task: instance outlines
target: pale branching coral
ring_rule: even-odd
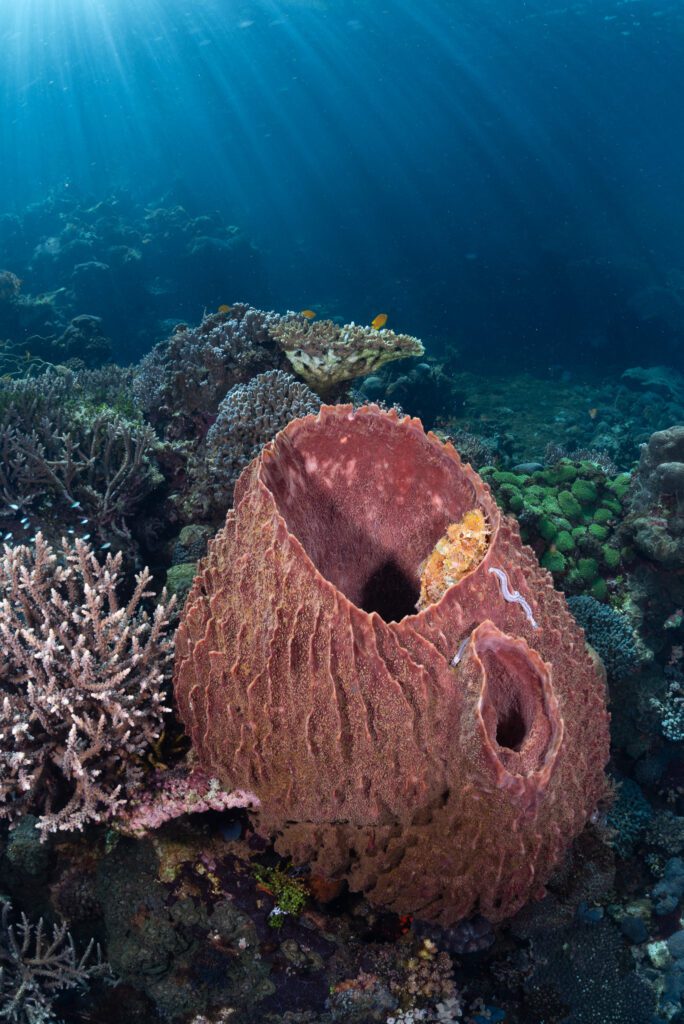
[[[293,368],[314,390],[323,395],[339,384],[353,378],[371,374],[390,361],[424,354],[423,344],[415,337],[396,333],[388,329],[377,330],[352,323],[341,326],[330,320],[311,321],[298,314],[289,314],[270,326],[270,331],[287,357]]]
[[[0,916],[0,1020],[14,1024],[47,1024],[56,1020],[52,1008],[55,1000],[60,991],[86,986],[90,979],[111,975],[110,967],[102,962],[100,949],[91,941],[80,958],[65,923],[53,926],[51,935],[47,934],[42,917],[34,927],[23,913],[18,923],[13,922],[11,902],[0,896],[1,911]]]
[[[41,833],[81,828],[86,822],[107,820],[134,789],[141,773],[140,761],[149,744],[160,735],[165,710],[163,686],[173,644],[168,622],[173,605],[164,595],[151,613],[145,609],[150,578],[147,568],[138,574],[131,599],[120,604],[117,591],[121,583],[121,553],[100,563],[88,545],[80,539],[56,552],[38,533],[34,548],[5,546],[0,569],[0,816],[14,819],[28,810],[39,815]]]

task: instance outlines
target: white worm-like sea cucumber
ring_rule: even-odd
[[[496,575],[499,581],[503,597],[506,601],[519,604],[522,608],[529,622],[534,629],[538,629],[538,625],[534,618],[531,608],[529,604],[519,591],[511,591],[507,575],[503,569],[496,567],[489,567],[488,571]]]
[[[458,648],[458,649],[451,662],[451,665],[455,667],[461,661],[468,643],[470,639],[470,634],[463,639]]]

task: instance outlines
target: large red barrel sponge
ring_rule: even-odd
[[[423,431],[421,422],[373,407],[324,406],[319,414],[292,421],[243,472],[235,489],[235,506],[214,541],[190,592],[178,633],[174,684],[178,707],[201,764],[232,788],[251,790],[261,800],[255,827],[276,839],[277,851],[328,876],[344,877],[374,903],[449,925],[476,910],[495,922],[540,894],[553,868],[607,791],[603,771],[608,755],[608,719],[603,671],[547,573],[521,541],[516,523],[500,513],[487,486],[450,445]],[[487,541],[471,570],[418,612],[421,569],[451,524],[481,521],[487,528]]]

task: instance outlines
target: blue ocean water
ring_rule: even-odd
[[[193,0],[4,0],[0,8],[0,213],[33,214],[36,238],[51,235],[50,225],[38,223],[46,200],[91,206],[118,191],[141,204],[179,203],[194,217],[217,211],[250,242],[250,259],[224,276],[206,259],[182,308],[169,296],[166,313],[198,321],[204,308],[238,300],[274,309],[311,307],[325,314],[367,323],[380,309],[389,312],[389,326],[421,336],[432,352],[455,348],[464,366],[545,371],[549,366],[604,371],[645,362],[680,364],[684,309],[682,232],[684,13],[680,0],[584,0],[564,6],[552,0]],[[96,309],[127,359],[149,345],[126,342],[137,305],[112,292]],[[32,281],[28,251],[9,265],[15,241],[5,220],[0,227],[1,263],[34,292],[69,282]]]

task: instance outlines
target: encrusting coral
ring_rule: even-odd
[[[396,333],[388,329],[377,330],[352,323],[341,326],[330,320],[311,321],[299,314],[290,314],[269,325],[270,332],[286,355],[294,370],[317,392],[324,395],[337,385],[354,378],[372,373],[391,360],[424,355],[423,344],[415,337]]]
[[[437,543],[433,551],[420,568],[421,589],[419,601],[417,606],[419,610],[438,601],[449,588],[460,580],[480,563],[486,552],[489,540],[489,531],[486,520],[481,510],[475,509],[466,513],[460,522],[449,525],[445,534]]]
[[[165,711],[163,683],[174,645],[168,622],[173,606],[163,595],[151,614],[143,606],[152,595],[149,590],[150,574],[147,568],[137,575],[135,588],[127,603],[121,605],[117,591],[121,583],[121,553],[100,562],[82,539],[55,552],[39,533],[34,548],[5,546],[0,565],[0,818],[13,820],[28,811],[38,814],[41,833],[82,828],[86,822],[106,820],[120,807],[139,781],[141,760],[151,742],[159,736]]]
[[[654,433],[642,448],[638,466],[634,474],[629,495],[631,514],[626,527],[639,551],[654,563],[672,569],[680,570],[684,565],[684,426],[677,425]]]
[[[277,835],[276,850],[328,877],[345,878],[374,903],[449,925],[477,910],[492,921],[503,919],[544,890],[544,882],[608,789],[602,770],[609,755],[604,673],[545,570],[521,543],[516,523],[501,514],[485,484],[451,447],[424,433],[419,421],[371,407],[324,406],[318,414],[291,422],[244,472],[236,485],[235,506],[212,544],[187,600],[177,638],[174,686],[178,707],[200,764],[228,788],[249,790],[261,801],[255,825],[263,835]],[[419,568],[449,527],[477,508],[490,528],[485,556],[433,603],[416,612],[420,589]]]

